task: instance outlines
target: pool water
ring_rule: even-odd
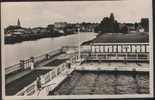
[[[122,72],[116,71],[118,72],[110,71],[75,71],[54,90],[49,92],[49,95],[85,95],[92,94],[90,95],[97,94],[148,94],[149,92],[149,73],[145,72]]]
[[[46,73],[50,71],[51,70],[35,70],[29,73],[30,74],[25,75],[22,77],[17,79],[10,83],[6,85],[5,90],[6,90],[6,94],[7,96],[14,95],[25,87],[27,86],[36,80],[37,77]]]

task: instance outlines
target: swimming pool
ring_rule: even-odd
[[[131,72],[109,71],[75,71],[65,80],[54,90],[49,92],[49,95],[80,95],[97,94],[149,94],[149,72]]]

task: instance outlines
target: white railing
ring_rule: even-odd
[[[19,63],[14,65],[13,65],[5,68],[5,73],[6,75],[10,73],[14,72],[21,69],[21,67]]]
[[[60,73],[66,69],[66,63],[64,63],[55,68],[51,71],[41,76],[42,81],[43,79],[43,84],[45,84],[50,81],[55,77],[60,74]]]
[[[32,59],[30,58],[26,60],[22,60],[22,62],[16,64],[5,68],[5,75],[7,75],[13,72],[20,70],[24,70],[29,68],[33,65],[31,64],[34,63],[34,65],[36,65],[45,60],[47,60],[49,58],[54,56],[62,52],[62,51],[61,47],[60,49],[57,49],[42,55],[35,57],[34,56],[34,60],[33,58],[34,62],[32,62]],[[48,56],[48,57],[47,59],[47,54]]]
[[[73,55],[71,58],[63,63],[56,67],[51,71],[49,71],[49,72],[45,74],[40,76],[41,78],[41,84],[45,84],[49,82],[56,77],[61,73],[67,69],[69,68],[67,68],[67,64],[69,61],[72,65],[73,64],[76,62],[77,55]],[[37,86],[36,79],[34,82],[24,88],[15,95],[20,96],[24,96],[33,95],[37,90]],[[50,89],[45,88],[48,89],[46,91],[48,92]]]
[[[51,71],[43,75],[41,75],[41,83],[44,84],[48,83],[49,82],[56,77],[67,68],[66,66],[66,62],[62,64],[55,68]],[[34,82],[27,86],[16,94],[18,96],[26,96],[33,95],[37,90],[36,79]]]

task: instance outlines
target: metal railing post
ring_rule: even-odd
[[[46,60],[50,59],[49,58],[49,54],[45,54]]]
[[[35,63],[33,55],[31,58],[30,56],[30,66],[31,70],[33,70],[35,66]]]
[[[24,67],[24,60],[20,60],[20,66],[22,70],[26,69]]]

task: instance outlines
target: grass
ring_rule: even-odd
[[[147,33],[142,33],[138,32],[140,33],[136,32],[138,33],[130,33],[126,34],[120,33],[106,33],[98,35],[95,39],[88,41],[84,42],[83,45],[89,45],[91,43],[142,43],[149,42],[149,34]]]

